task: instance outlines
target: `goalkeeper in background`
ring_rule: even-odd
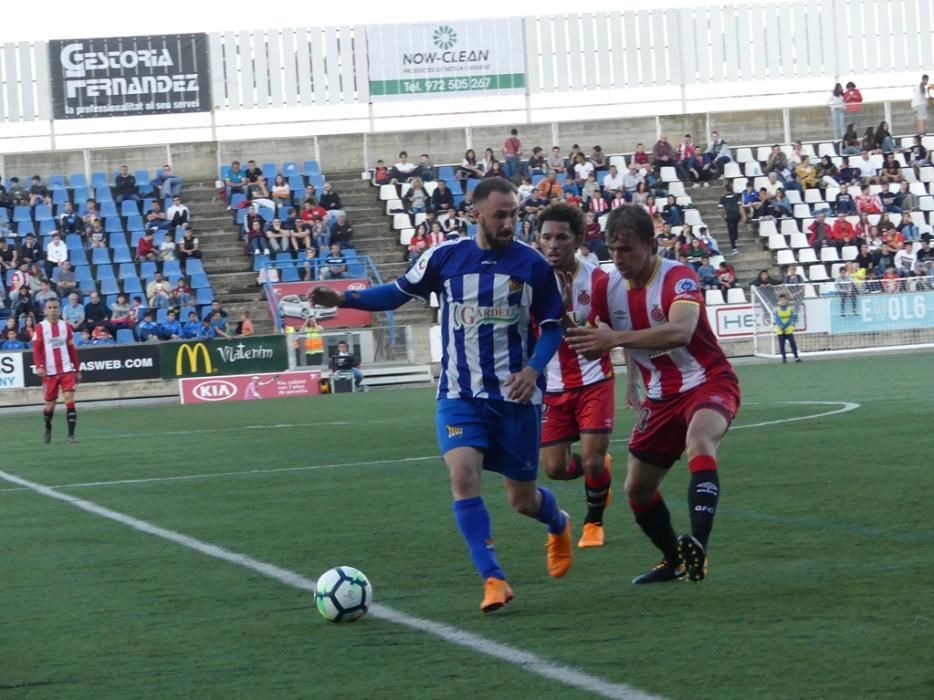
[[[794,336],[794,325],[796,318],[796,313],[793,306],[789,305],[788,297],[784,294],[781,294],[778,299],[778,303],[773,314],[773,320],[776,333],[778,336],[780,349],[783,363],[787,363],[786,344],[790,345],[796,363],[803,361],[799,358],[796,342]]]

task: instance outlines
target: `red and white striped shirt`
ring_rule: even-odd
[[[627,350],[641,371],[649,399],[667,400],[714,379],[737,379],[708,322],[704,308],[703,293],[694,271],[687,265],[658,257],[654,273],[644,289],[631,289],[628,281],[615,269],[595,287],[591,315],[591,323],[598,317],[617,331],[641,330],[667,323],[671,306],[680,303],[692,303],[701,307],[697,326],[687,346],[666,351],[633,349]]]
[[[36,368],[44,368],[48,377],[77,371],[78,367],[72,357],[77,357],[76,352],[73,347],[69,349],[69,344],[73,342],[73,331],[70,325],[62,320],[54,324],[44,319],[36,327],[32,338],[34,363]]]
[[[588,360],[570,348],[565,339],[562,339],[558,352],[553,356],[546,368],[546,393],[558,393],[591,385],[615,376],[609,353],[594,361]],[[583,261],[578,261],[577,269],[572,283],[570,303],[567,309],[576,323],[584,323],[591,314],[591,307],[594,289],[601,279],[605,281],[608,275],[599,266]]]

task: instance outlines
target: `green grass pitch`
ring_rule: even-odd
[[[931,355],[920,354],[739,367],[745,404],[721,450],[722,499],[711,543],[708,580],[635,588],[629,581],[658,560],[658,554],[636,528],[620,492],[607,513],[607,547],[577,552],[574,568],[564,579],[550,580],[544,566],[544,527],[509,511],[497,476],[487,475],[484,486],[501,561],[516,592],[514,604],[487,619],[477,611],[482,591],[451,516],[446,472],[436,454],[433,393],[428,389],[218,405],[79,410],[79,446],[64,445],[64,412],[57,414],[53,445],[42,446],[40,413],[3,417],[2,471],[312,578],[334,565],[348,564],[362,569],[373,583],[377,604],[502,642],[597,677],[670,699],[919,698],[934,698],[934,616],[931,594],[934,553],[931,419],[934,411]],[[318,617],[311,594],[0,480],[0,698],[460,698],[489,695],[505,698],[582,698],[594,695],[373,615],[354,625],[330,625]],[[678,531],[687,530],[686,469],[682,460],[663,487]],[[583,485],[574,482],[551,484],[575,523],[575,541],[584,512]],[[612,450],[620,487],[633,411],[623,410],[620,391],[618,426]],[[842,409],[841,401],[860,405],[854,410],[798,422],[787,419]]]

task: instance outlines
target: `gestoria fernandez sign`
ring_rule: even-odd
[[[521,92],[525,86],[525,61],[521,18],[478,20],[368,26],[367,33],[371,97],[375,100],[404,98],[423,95],[446,96],[478,92]]]

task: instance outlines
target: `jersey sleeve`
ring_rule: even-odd
[[[599,269],[600,275],[595,274],[591,294],[591,310],[588,319],[588,325],[596,326],[598,318],[602,322],[612,325],[608,307],[608,287],[609,275]]]
[[[533,272],[533,295],[530,309],[535,322],[540,326],[550,322],[560,322],[565,312],[564,305],[553,267],[542,257],[541,260],[536,260]]]
[[[44,339],[41,327],[37,324],[34,329],[32,337],[33,355],[33,364],[37,369],[41,368],[45,369],[45,364],[46,355],[44,345]]]
[[[662,294],[662,302],[663,310],[667,316],[670,307],[677,303],[684,303],[703,304],[703,293],[695,272],[689,267],[685,265],[678,265],[669,271],[663,283]]]
[[[439,251],[444,250],[446,246],[437,246],[426,250],[405,273],[396,280],[396,286],[406,294],[427,303],[431,293],[439,291],[441,259],[444,255],[438,255]]]

